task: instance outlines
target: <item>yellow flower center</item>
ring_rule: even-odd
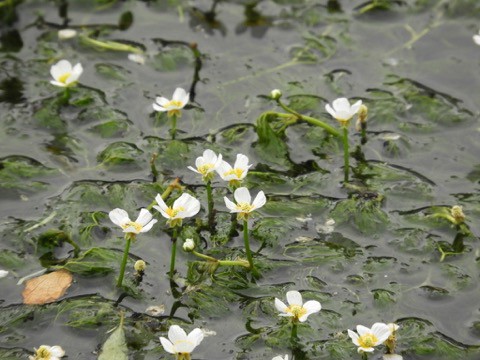
[[[179,207],[175,209],[169,207],[165,212],[172,218],[174,218],[180,211],[184,211],[186,209],[182,207]]]
[[[378,338],[373,334],[369,333],[359,337],[358,341],[361,348],[369,348],[373,347],[377,344],[378,340]]]
[[[40,346],[40,347],[36,352],[35,360],[50,360],[51,356],[51,353],[49,349],[43,346]]]
[[[244,170],[245,169],[238,168],[234,168],[224,173],[224,176],[234,175],[238,178],[236,179],[240,179],[243,174]]]
[[[201,166],[200,166],[196,169],[204,176],[206,176],[209,172],[214,166],[214,164],[208,163],[210,164],[205,164]]]
[[[68,73],[65,73],[58,78],[58,81],[62,83],[66,84],[67,79],[71,76],[71,73],[67,72]]]
[[[164,108],[179,108],[183,107],[183,103],[181,101],[177,100],[172,100],[165,104]]]
[[[137,233],[141,231],[143,227],[142,225],[138,223],[133,221],[130,221],[122,225],[122,228],[125,229],[126,229],[130,227],[134,227]]]
[[[299,305],[289,305],[291,306],[287,307],[286,312],[292,314],[295,320],[299,320],[298,319],[306,314],[307,314],[307,310],[303,307]]]
[[[254,206],[248,203],[238,203],[237,205],[236,203],[236,208],[241,211],[239,212],[245,213],[249,213],[253,210]]]

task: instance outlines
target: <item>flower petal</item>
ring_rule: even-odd
[[[118,208],[116,208],[109,212],[109,217],[112,222],[116,225],[121,226],[121,227],[128,222],[130,222],[130,219],[127,212],[125,210]]]
[[[286,295],[287,299],[289,305],[297,305],[302,306],[303,304],[302,296],[299,291],[293,290],[292,291],[288,291]]]
[[[280,300],[276,298],[275,299],[275,305],[276,309],[282,313],[286,313],[287,308],[288,309],[287,305]]]
[[[154,219],[149,222],[149,223],[142,227],[143,228],[139,231],[142,233],[148,232],[158,220]]]
[[[196,345],[194,346],[198,346],[200,344],[204,337],[204,334],[202,330],[198,328],[196,328],[190,332],[187,337],[189,341],[190,341]]]
[[[249,161],[248,157],[242,154],[237,154],[237,157],[234,166],[234,168],[248,169],[251,165],[249,167],[248,163]]]
[[[303,308],[307,310],[307,313],[308,315],[319,312],[321,309],[321,303],[315,300],[310,300],[303,304]]]
[[[143,208],[142,208],[138,217],[135,221],[137,223],[143,226],[150,222],[152,220],[153,216],[147,209]]]
[[[374,345],[378,345],[381,344],[386,340],[387,340],[391,333],[390,329],[387,324],[383,323],[376,323],[371,327],[371,332],[376,336],[378,340],[376,344]]]
[[[172,354],[176,354],[175,348],[173,344],[167,339],[164,337],[159,337],[160,341],[165,351]]]
[[[152,105],[154,110],[159,112],[163,112],[167,111],[167,109],[159,105],[156,104],[158,103],[155,103]]]
[[[157,194],[155,198],[155,200],[161,209],[165,211],[169,208],[168,207],[163,199],[160,194]]]
[[[164,97],[156,97],[155,99],[155,103],[161,106],[161,107],[165,107],[170,101],[170,100]]]
[[[60,77],[66,73],[68,73],[72,71],[72,67],[71,63],[67,60],[63,59],[58,62],[51,67],[50,72],[53,78],[58,81],[59,77]]]
[[[183,88],[176,88],[173,94],[172,99],[172,100],[176,101],[180,101],[184,105],[188,102],[189,98],[189,96]]]
[[[241,188],[237,188],[234,193],[234,197],[238,205],[239,204],[246,203],[250,204],[251,202],[251,196],[249,190],[245,187],[239,187]]]
[[[65,351],[59,346],[54,346],[50,347],[51,356],[57,357],[59,358],[64,356],[65,355]]]
[[[223,159],[218,166],[216,170],[219,175],[223,180],[227,180],[226,176],[225,174],[232,170],[232,166],[225,161]]]
[[[266,199],[265,195],[263,191],[260,191],[255,198],[252,204],[253,206],[253,210],[258,209],[265,205],[266,201]]]
[[[362,104],[362,102],[363,101],[359,100],[358,101],[354,103],[351,107],[351,112],[354,114],[356,114],[359,110]]]
[[[363,335],[371,333],[371,330],[368,328],[362,325],[357,325],[356,329],[359,336],[365,336]]]
[[[333,108],[336,112],[343,111],[349,111],[350,109],[350,104],[347,98],[336,98],[332,103]]]
[[[239,210],[237,208],[235,203],[230,200],[226,197],[224,197],[225,204],[227,208],[231,211],[231,213],[239,212]]]
[[[359,340],[358,342],[359,336],[356,332],[355,332],[349,329],[347,331],[349,336],[352,340],[352,341],[355,345],[359,346]]]
[[[329,105],[331,104],[326,104],[325,106],[325,110],[334,118],[336,118],[336,113],[334,109]]]
[[[168,334],[168,338],[175,346],[178,341],[184,341],[188,338],[186,333],[180,326],[176,325],[172,325],[169,329]]]

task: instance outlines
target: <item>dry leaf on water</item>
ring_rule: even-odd
[[[72,274],[68,271],[63,269],[28,280],[22,293],[24,304],[30,304],[28,305],[49,303],[56,300],[62,296],[70,286],[73,280]]]

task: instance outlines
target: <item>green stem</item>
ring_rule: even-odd
[[[344,181],[348,183],[349,177],[349,150],[348,133],[348,129],[345,125],[343,128],[343,137],[344,157]]]
[[[179,183],[179,178],[177,178],[171,182],[167,188],[162,194],[161,196],[163,200],[166,200],[170,194],[171,194],[174,189],[182,189],[181,185]],[[153,207],[153,206],[157,204],[157,203],[154,199],[147,207],[146,209],[150,211]]]
[[[177,243],[177,229],[176,226],[173,230],[172,241],[172,246],[171,257],[170,266],[169,277],[172,278],[174,274],[175,270],[176,253]]]
[[[294,321],[292,323],[291,335],[291,339],[292,343],[295,343],[298,338],[298,328],[297,323],[298,322]]]
[[[362,352],[362,360],[368,360],[368,354],[366,352]]]
[[[210,229],[213,229],[214,225],[214,205],[212,191],[211,181],[209,179],[206,184],[207,195],[208,209],[208,221]]]
[[[196,252],[198,251],[193,250],[192,253],[193,254],[198,257],[208,261],[217,263],[220,266],[242,266],[248,268],[250,268],[250,264],[247,262],[243,260],[219,260],[210,256],[200,253]]]
[[[321,127],[322,128],[332,135],[337,137],[341,137],[341,135],[339,131],[333,127],[320,120],[304,115],[303,115],[288,107],[279,100],[277,102],[282,109],[298,117],[299,119],[309,123],[309,124]]]
[[[133,237],[134,239],[135,235],[131,233],[127,233],[125,236],[126,243],[125,246],[122,262],[121,264],[119,276],[117,282],[117,287],[121,287],[123,282],[126,264],[128,259],[129,251],[132,239]]]
[[[176,133],[177,121],[177,117],[175,114],[171,116],[172,125],[171,126],[171,132],[172,140],[175,140]]]
[[[252,256],[250,248],[249,240],[248,221],[244,219],[243,226],[243,231],[245,247],[247,257],[249,265],[251,271],[254,272],[256,271],[254,265]]]
[[[64,90],[63,97],[62,95],[62,100],[61,100],[64,105],[67,105],[69,102],[71,96],[69,87],[65,87]]]

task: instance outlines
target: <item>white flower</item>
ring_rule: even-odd
[[[477,34],[473,35],[473,39],[476,44],[479,45],[480,45],[480,31],[479,34]]]
[[[187,193],[183,193],[179,198],[174,201],[172,207],[168,207],[160,195],[159,193],[155,198],[159,206],[152,206],[157,210],[166,218],[168,219],[167,223],[172,227],[179,225],[180,226],[184,218],[191,217],[195,215],[199,212],[200,208],[200,202],[195,198]]]
[[[83,72],[83,66],[79,63],[72,67],[71,63],[67,60],[61,60],[50,68],[50,72],[54,80],[49,81],[52,84],[61,87],[67,87],[74,86]]]
[[[4,270],[0,270],[0,278],[2,278],[6,277],[9,273],[9,271]]]
[[[281,301],[275,297],[275,308],[282,313],[278,316],[287,317],[292,317],[294,321],[306,322],[308,316],[321,310],[321,305],[318,301],[314,300],[307,301],[304,305],[303,303],[302,296],[298,291],[292,290],[294,291],[288,291],[286,296],[289,307]]]
[[[155,101],[157,101],[153,105],[154,110],[161,112],[167,112],[167,115],[170,117],[174,115],[181,116],[181,111],[189,101],[189,94],[182,88],[177,88],[174,92],[171,100],[164,97],[157,97]]]
[[[272,360],[288,360],[288,354],[286,354],[285,357],[279,356],[274,357]]]
[[[197,328],[193,330],[187,335],[185,331],[181,327],[177,325],[173,325],[169,328],[168,335],[168,339],[164,337],[159,337],[164,350],[171,354],[188,355],[200,344],[204,337],[204,335],[201,329]],[[186,359],[190,359],[190,357],[181,356],[180,358]]]
[[[358,352],[374,352],[374,347],[383,343],[388,339],[391,333],[390,329],[388,325],[383,323],[374,323],[371,329],[361,325],[356,326],[357,333],[349,329],[348,334],[352,340],[354,344],[358,346]]]
[[[193,239],[189,238],[187,239],[186,239],[183,245],[183,250],[187,252],[189,252],[193,251],[195,247],[195,243]]]
[[[150,230],[157,220],[153,219],[153,215],[146,209],[141,209],[138,217],[135,221],[131,221],[126,211],[119,208],[117,208],[109,212],[109,216],[111,221],[122,228],[124,233],[128,233],[137,234],[146,232]]]
[[[213,171],[217,170],[222,162],[222,155],[220,154],[217,156],[212,150],[208,149],[203,152],[203,156],[197,157],[195,164],[196,168],[191,167],[193,166],[188,166],[188,170],[189,169],[197,173],[201,174],[206,181],[210,180],[213,176]]]
[[[351,118],[359,111],[362,101],[360,100],[351,106],[347,98],[339,98],[334,100],[331,107],[329,103],[325,107],[326,111],[333,117],[340,122],[342,126],[346,126]]]
[[[233,167],[225,161],[222,161],[217,169],[217,172],[222,179],[231,183],[238,183],[245,178],[251,165],[248,164],[249,160],[248,157],[242,154],[237,154],[237,158]]]
[[[59,346],[54,346],[42,345],[37,349],[35,349],[35,355],[33,356],[29,356],[29,360],[57,360],[64,356],[65,355],[65,351]]]
[[[133,53],[129,53],[131,54],[128,54],[128,59],[133,62],[143,65],[145,64],[145,57],[142,55]]]
[[[235,190],[234,195],[235,203],[230,200],[226,197],[224,197],[225,204],[231,213],[239,213],[238,217],[240,218],[246,219],[251,212],[264,206],[266,202],[266,198],[263,191],[260,191],[251,203],[251,196],[249,190],[245,187],[240,187]]]
[[[58,38],[61,40],[65,40],[73,38],[77,36],[77,31],[73,29],[62,29],[58,31]]]

